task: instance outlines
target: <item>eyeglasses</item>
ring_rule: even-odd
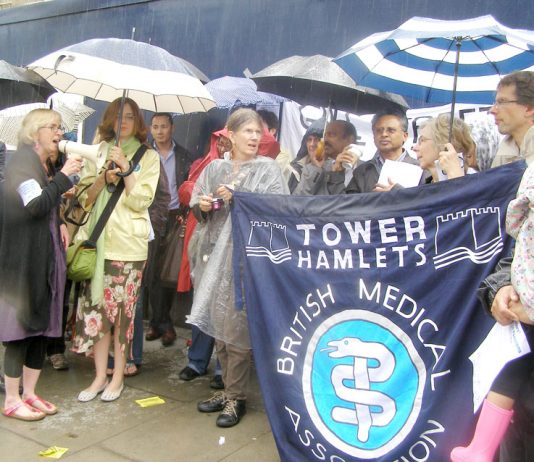
[[[388,135],[392,135],[400,131],[402,131],[401,130],[390,127],[386,127],[382,128],[375,128],[373,129],[373,133],[376,135],[380,135],[384,133],[385,133]]]
[[[517,100],[497,100],[493,102],[493,107],[499,107],[507,104],[518,103],[520,102]]]
[[[431,139],[423,136],[422,135],[417,138],[417,144],[420,144],[427,141],[431,141]]]
[[[59,131],[66,132],[66,130],[63,126],[55,124],[49,124],[51,125],[46,125],[39,128],[45,128],[49,129],[54,132]]]

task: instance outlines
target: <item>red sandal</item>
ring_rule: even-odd
[[[3,409],[1,411],[4,416],[24,421],[35,421],[42,420],[46,415],[45,413],[39,410],[34,408],[30,405],[24,401],[20,401],[20,402],[13,406],[9,408]],[[27,407],[30,411],[38,411],[39,413],[33,416],[27,416],[16,413],[23,406]]]
[[[57,407],[51,403],[36,395],[34,398],[29,398],[23,401],[26,404],[47,415],[55,415],[58,411]]]

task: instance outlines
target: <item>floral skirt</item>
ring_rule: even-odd
[[[130,352],[131,344],[133,338],[135,310],[138,293],[142,280],[142,275],[145,261],[138,261],[130,262],[105,260],[104,267],[104,295],[102,301],[96,305],[91,305],[91,285],[89,280],[82,284],[77,309],[75,335],[72,350],[77,353],[84,353],[89,354],[96,343],[114,327],[114,335],[118,336],[122,353]]]

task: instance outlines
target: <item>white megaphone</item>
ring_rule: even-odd
[[[99,144],[93,145],[88,145],[66,140],[60,140],[58,147],[59,151],[67,155],[67,156],[73,154],[88,160],[95,164],[97,171],[101,169],[106,161],[107,153],[106,149],[107,143],[103,141]]]

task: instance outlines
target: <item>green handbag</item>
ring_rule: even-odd
[[[67,277],[75,282],[79,282],[92,279],[95,271],[97,259],[97,248],[96,244],[101,233],[117,202],[125,187],[123,179],[121,178],[104,209],[95,226],[88,240],[81,241],[68,247],[66,256],[67,268]],[[135,167],[147,149],[147,145],[141,145],[132,158],[132,165]]]
[[[79,282],[92,279],[95,271],[97,254],[96,253],[96,244],[88,240],[84,240],[77,244],[69,246],[67,250],[67,277],[75,282]]]

